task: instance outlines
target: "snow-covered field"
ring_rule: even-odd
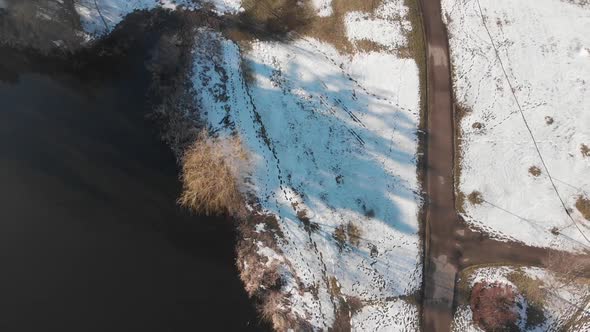
[[[540,268],[522,268],[517,271],[534,280],[539,280],[543,283],[544,304],[542,309],[545,320],[541,325],[526,327],[528,300],[519,294],[516,299],[519,304],[518,319],[518,325],[521,331],[562,331],[566,324],[572,324],[571,329],[577,331],[590,331],[590,286],[586,284],[582,285],[565,282],[552,273]],[[509,275],[517,270],[512,267],[486,267],[477,269],[469,274],[465,282],[472,288],[477,282],[497,283],[518,289],[517,285],[511,281]],[[459,305],[456,311],[453,326],[453,331],[460,332],[469,332],[484,331],[472,322],[472,312],[469,305]],[[573,320],[579,323],[574,324]]]
[[[350,54],[341,54],[333,46],[308,37],[299,36],[290,42],[252,41],[246,51],[214,30],[202,27],[197,33],[194,52],[193,82],[197,107],[212,132],[221,137],[238,133],[250,153],[253,166],[245,190],[259,202],[256,212],[276,217],[282,235],[272,247],[256,238],[245,239],[255,244],[258,266],[238,261],[242,269],[268,269],[278,265],[283,283],[280,290],[285,298],[274,310],[280,310],[293,321],[303,321],[316,329],[331,328],[344,302],[354,300],[362,304],[357,313],[347,319],[352,329],[360,331],[418,330],[418,308],[408,300],[419,291],[422,278],[418,217],[421,201],[416,171],[420,98],[418,68],[413,59],[403,59],[395,55],[396,48],[407,46],[405,34],[412,26],[402,18],[408,13],[401,0],[386,0],[371,18],[360,12],[349,12],[345,21],[346,33],[351,40],[370,40],[388,51]],[[100,34],[107,32],[102,16],[111,30],[130,11],[170,5],[170,1],[130,1],[98,0],[100,14],[92,0],[86,0],[78,6],[87,33]],[[220,13],[240,11],[239,1],[214,1]],[[313,1],[319,16],[332,16],[331,0]],[[259,234],[270,231],[266,224],[251,224],[252,232]]]
[[[308,38],[300,38],[291,43],[254,41],[249,51],[242,54],[237,45],[214,32],[203,30],[195,46],[194,89],[199,91],[198,106],[205,112],[212,129],[222,135],[237,132],[250,150],[255,164],[249,191],[259,198],[263,212],[276,216],[285,238],[278,240],[278,248],[259,250],[271,260],[283,265],[282,273],[286,283],[281,290],[288,295],[289,315],[306,320],[316,328],[327,329],[334,320],[338,305],[329,281],[336,279],[343,295],[360,299],[366,307],[351,319],[353,328],[359,330],[416,330],[418,322],[417,308],[399,297],[419,291],[421,281],[421,264],[417,217],[420,205],[419,186],[416,174],[417,129],[419,121],[419,87],[417,66],[412,59],[401,59],[390,53],[361,53],[342,56],[330,45]],[[351,224],[360,230],[359,244],[339,246],[334,236],[338,228],[345,229]],[[253,79],[246,83],[240,71],[242,59],[253,72]],[[365,30],[369,24],[380,25],[384,22],[362,21],[357,25]],[[379,42],[381,36],[356,30]],[[356,21],[348,21],[347,31],[355,31]],[[304,223],[298,214],[310,219]]]
[[[454,69],[454,81],[457,102],[468,111],[461,123],[462,137],[461,146],[462,158],[459,190],[466,195],[478,190],[484,201],[479,205],[473,205],[466,200],[464,217],[472,225],[502,239],[518,240],[533,246],[548,247],[575,251],[588,248],[589,243],[569,219],[556,194],[519,111],[520,105],[559,193],[581,231],[590,239],[590,224],[574,206],[579,196],[590,196],[590,159],[581,152],[582,144],[590,145],[590,5],[573,1],[545,0],[442,0],[443,16],[449,28],[451,56]],[[535,166],[542,174],[535,176],[528,171]],[[553,235],[550,230],[555,227],[560,232],[560,236]],[[492,45],[492,39],[498,51],[500,63]]]

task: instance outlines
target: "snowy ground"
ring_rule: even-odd
[[[533,327],[525,328],[526,318],[527,301],[521,294],[516,297],[521,306],[518,314],[520,331],[561,331],[565,325],[575,320],[582,324],[574,324],[569,327],[576,331],[590,331],[590,285],[564,284],[562,279],[545,270],[537,268],[522,268],[521,270],[526,276],[543,282],[544,290],[544,304],[543,313],[546,319],[543,324]],[[518,288],[510,279],[509,274],[514,272],[516,268],[508,267],[487,267],[477,269],[469,274],[467,282],[471,288],[478,282],[498,283]],[[484,331],[472,322],[472,312],[469,305],[459,305],[456,311],[453,326],[453,331],[460,332],[469,332]],[[583,317],[587,317],[585,324]]]
[[[401,59],[390,53],[339,54],[332,46],[309,38],[298,39],[291,43],[254,42],[249,51],[242,55],[236,44],[213,32],[202,31],[196,44],[194,75],[195,90],[199,91],[199,108],[206,112],[211,128],[222,136],[237,131],[251,151],[255,165],[249,190],[259,198],[264,212],[276,216],[284,236],[279,242],[279,253],[269,248],[262,251],[266,256],[283,264],[286,283],[282,289],[289,297],[290,314],[304,319],[317,328],[328,329],[334,320],[337,303],[328,281],[335,277],[343,295],[360,298],[366,306],[351,320],[355,330],[416,330],[418,323],[417,308],[399,297],[417,292],[422,281],[417,217],[420,203],[419,188],[416,173],[417,129],[419,121],[419,87],[417,66],[412,59]],[[361,233],[358,245],[346,245],[341,249],[334,237],[337,227],[356,226]],[[245,83],[239,65],[242,57],[255,76],[250,83]],[[309,218],[310,228],[296,216],[303,213]],[[380,43],[380,36],[356,30]],[[358,26],[365,30],[373,22],[364,20]],[[348,22],[347,31],[354,31],[356,22]],[[403,36],[391,36],[399,43]],[[373,25],[368,31],[378,31]]]
[[[484,203],[475,206],[466,201],[464,217],[469,223],[502,239],[518,240],[533,246],[550,247],[574,251],[587,248],[589,244],[568,217],[551,184],[520,113],[514,96],[502,69],[503,65],[516,97],[528,122],[559,193],[581,230],[590,238],[590,224],[574,206],[577,198],[582,195],[590,196],[590,159],[581,153],[582,144],[590,145],[590,33],[590,5],[580,6],[581,2],[553,0],[480,0],[481,10],[491,37],[484,27],[477,0],[442,0],[443,14],[449,29],[455,88],[457,102],[469,110],[460,125],[462,132],[461,150],[463,155],[459,190],[466,195],[475,191],[481,192]],[[533,165],[541,170],[541,175],[537,177],[528,172]],[[555,226],[562,234],[556,237],[549,231]],[[500,64],[492,46],[492,39],[499,52]]]
[[[240,9],[241,0],[222,0],[200,1],[198,2],[191,0],[94,0],[78,0],[75,5],[85,31],[92,36],[97,35],[102,35],[109,32],[128,14],[136,10],[149,10],[158,7],[170,9],[175,9],[180,6],[186,8],[200,8],[199,3],[212,3],[219,13],[237,13]]]

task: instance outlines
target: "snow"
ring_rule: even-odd
[[[412,30],[411,23],[405,18],[408,13],[408,10],[401,1],[385,1],[374,13],[354,12],[347,13],[345,17],[345,23],[347,38],[352,41],[370,40],[382,46],[388,50],[394,50],[407,44],[406,34]]]
[[[485,202],[475,206],[466,202],[464,218],[472,225],[504,240],[516,240],[534,246],[576,251],[586,248],[589,244],[568,217],[551,184],[522,118],[515,100],[482,22],[477,0],[442,0],[443,17],[448,23],[457,102],[471,110],[460,124],[463,134],[461,145],[462,154],[460,191],[466,194],[476,191],[481,192]],[[590,224],[573,205],[580,195],[590,195],[590,158],[583,156],[580,150],[582,144],[590,145],[590,62],[587,55],[590,42],[590,7],[557,0],[480,0],[485,21],[522,109],[557,188],[567,207],[572,209],[572,216],[586,236],[590,237]],[[540,167],[542,174],[538,177],[532,176],[527,170],[532,166]],[[556,226],[562,234],[556,237],[549,231]],[[484,125],[482,129],[471,127],[476,121]],[[554,118],[553,124],[546,124],[546,117]]]
[[[259,199],[263,212],[277,217],[284,238],[278,242],[284,259],[285,281],[282,291],[289,293],[290,311],[318,328],[326,330],[333,322],[336,306],[326,281],[335,278],[346,296],[353,296],[372,304],[353,317],[355,329],[417,330],[417,307],[400,299],[420,290],[422,278],[418,217],[421,201],[416,172],[417,130],[419,123],[419,92],[418,69],[413,59],[402,59],[388,51],[342,55],[331,45],[309,38],[300,38],[291,43],[257,41],[243,54],[237,45],[215,32],[203,29],[199,33],[194,52],[193,84],[197,94],[196,102],[212,131],[221,136],[238,133],[252,155],[253,169],[246,190]],[[349,224],[357,226],[361,235],[358,245],[346,245],[341,249],[334,237],[335,229]],[[296,215],[304,211],[319,230],[309,232]],[[242,60],[253,72],[252,82],[245,82],[241,73]],[[376,28],[367,37],[379,39]],[[273,250],[272,259],[278,261]]]
[[[321,17],[325,17],[330,16],[333,14],[332,4],[332,0],[312,0],[312,3],[314,7],[317,11],[317,15]]]
[[[590,297],[590,286],[586,284],[574,284],[567,282],[545,269],[528,267],[524,267],[518,270],[533,279],[542,280],[544,288],[544,302],[543,313],[546,319],[541,325],[527,329],[525,325],[526,319],[527,300],[521,295],[517,295],[517,301],[522,306],[519,310],[519,326],[521,331],[561,331],[564,325],[570,321],[580,308],[586,308],[582,315],[590,315],[590,308],[587,301]],[[517,270],[513,267],[501,266],[499,267],[485,267],[476,269],[467,276],[469,286],[473,287],[477,282],[499,283],[518,288],[506,277]],[[456,309],[453,325],[453,331],[459,332],[468,331],[483,331],[472,322],[472,311],[468,305],[461,305]],[[589,331],[590,323],[586,323],[581,326],[576,326],[576,331]]]
[[[419,313],[416,306],[411,305],[402,300],[388,301],[384,304],[366,306],[357,314],[351,319],[352,331],[356,332],[373,331],[371,332],[406,331],[415,331],[419,330]],[[387,320],[382,318],[387,316]]]
[[[90,0],[80,0],[75,3],[76,10],[80,16],[83,29],[89,34],[95,36],[99,36],[109,32],[128,14],[136,10],[149,10],[158,7],[174,10],[181,6],[192,10],[200,6],[191,0]],[[214,5],[217,12],[221,14],[226,13],[236,13],[240,11],[241,5],[241,0],[213,0],[208,2]]]

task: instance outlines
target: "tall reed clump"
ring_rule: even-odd
[[[225,215],[238,216],[244,213],[244,199],[240,188],[242,184],[248,163],[248,156],[238,136],[233,136],[225,138],[218,138],[210,137],[206,131],[202,131],[198,136],[196,142],[189,147],[182,158],[182,171],[181,178],[183,185],[183,191],[178,201],[180,205],[200,214],[211,215]]]

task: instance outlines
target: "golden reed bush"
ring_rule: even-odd
[[[213,215],[228,215],[237,216],[242,214],[244,209],[244,200],[240,188],[248,159],[247,154],[243,148],[241,141],[237,136],[222,139],[210,137],[205,130],[199,134],[195,143],[188,148],[183,157],[181,178],[183,185],[183,191],[178,201],[180,205],[200,214]]]

